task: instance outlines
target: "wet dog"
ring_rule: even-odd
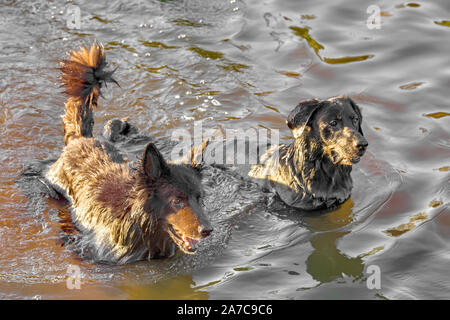
[[[353,100],[347,97],[341,96],[322,101],[316,99],[303,101],[288,115],[287,124],[295,139],[291,145],[281,145],[277,148],[272,150],[262,159],[262,163],[252,167],[248,175],[253,178],[268,180],[271,186],[286,204],[305,210],[312,210],[333,208],[341,204],[350,197],[353,184],[351,176],[352,165],[359,162],[368,147],[368,143],[363,134],[361,127],[362,116],[359,108]]]
[[[341,204],[350,197],[353,184],[351,176],[352,165],[359,162],[368,147],[368,143],[363,134],[361,127],[362,116],[359,108],[353,100],[344,96],[340,96],[321,101],[316,99],[301,101],[289,115],[286,122],[295,139],[293,143],[287,145],[283,144],[271,146],[263,155],[258,155],[258,160],[256,164],[248,165],[237,165],[239,174],[250,178],[266,188],[274,191],[284,203],[290,206],[304,210],[326,210],[335,208]],[[208,156],[213,153],[207,148],[218,148],[212,144],[203,143],[203,145],[193,149],[190,155],[198,165],[214,164],[214,159]]]
[[[103,47],[95,42],[90,49],[84,47],[69,54],[69,58],[61,63],[62,84],[68,97],[63,118],[65,147],[60,157],[48,170],[45,176],[54,188],[71,201],[73,219],[76,225],[92,239],[95,250],[94,256],[98,260],[121,264],[139,260],[171,256],[177,247],[187,254],[195,253],[198,240],[208,236],[212,230],[199,202],[203,193],[198,174],[190,165],[167,163],[153,142],[146,146],[141,160],[136,168],[131,168],[123,159],[113,144],[91,137],[94,123],[93,116],[102,85],[116,82],[112,77],[113,71],[108,71]],[[126,121],[110,122],[105,134],[113,141],[119,138],[119,134],[125,134],[134,129],[126,126]]]

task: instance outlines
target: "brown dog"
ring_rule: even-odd
[[[115,81],[112,77],[113,71],[105,71],[106,63],[103,47],[94,42],[89,51],[85,47],[71,53],[68,60],[62,62],[62,83],[68,96],[65,106],[65,113],[63,117],[65,147],[59,159],[47,170],[46,177],[58,191],[66,196],[72,202],[72,211],[75,224],[92,239],[96,259],[119,264],[158,257],[165,257],[173,254],[177,245],[184,253],[195,253],[198,240],[207,236],[213,231],[199,203],[202,194],[202,190],[198,175],[189,165],[168,164],[154,145],[150,143],[146,146],[141,162],[137,169],[131,169],[127,164],[122,162],[120,155],[111,144],[92,138],[93,118],[93,110],[96,106],[102,84]]]

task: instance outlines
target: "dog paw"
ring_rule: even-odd
[[[133,135],[138,133],[138,129],[133,125],[128,122],[128,118],[124,118],[120,119],[112,119],[107,121],[104,126],[103,133],[103,137],[107,140],[111,142],[118,142],[123,141]]]

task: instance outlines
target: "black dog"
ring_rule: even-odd
[[[334,208],[341,204],[350,197],[353,184],[351,176],[352,165],[359,162],[367,149],[368,143],[364,137],[361,127],[362,116],[359,108],[349,97],[340,96],[321,101],[315,99],[302,101],[288,116],[287,123],[296,141],[289,145],[277,145],[273,146],[259,158],[257,164],[237,166],[239,174],[253,178],[265,187],[275,191],[285,204],[304,210],[318,210]],[[213,144],[204,144],[194,149],[189,156],[195,157],[189,161],[204,164],[215,164],[210,158],[211,150],[207,150]],[[226,144],[235,142],[228,140]]]
[[[263,155],[258,158],[258,163],[250,165],[237,165],[235,154],[232,167],[239,175],[250,177],[264,187],[275,191],[284,203],[293,207],[308,211],[315,210],[332,209],[337,207],[350,197],[353,184],[351,176],[352,165],[359,162],[367,149],[368,143],[364,136],[361,128],[362,116],[359,108],[353,100],[344,96],[340,96],[320,101],[316,99],[301,101],[289,115],[286,122],[296,140],[290,145],[272,145]],[[194,167],[200,167],[204,165],[213,165],[226,167],[227,160],[225,155],[221,164],[217,163],[217,159],[211,156],[220,148],[224,148],[221,153],[225,154],[230,145],[237,141],[228,141],[215,144],[206,138],[202,145],[195,147],[182,161]],[[104,136],[107,140],[114,143],[129,139],[129,133],[136,133],[137,129],[126,121],[116,119],[105,125]],[[245,148],[247,153],[251,148]]]

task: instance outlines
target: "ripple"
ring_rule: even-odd
[[[444,112],[433,112],[435,113],[429,113],[424,115],[427,117],[431,117],[435,119],[439,119],[447,116],[450,116],[450,113]]]
[[[339,58],[332,58],[322,57],[319,53],[320,50],[325,49],[325,47],[314,39],[309,34],[310,30],[307,28],[292,26],[288,27],[293,31],[293,33],[301,38],[306,40],[308,44],[314,51],[317,57],[324,62],[330,64],[343,64],[355,62],[362,61],[373,58],[375,56],[373,55],[351,56]]]
[[[210,299],[218,298],[247,299],[353,298],[364,299],[420,298],[445,299],[449,297],[447,276],[449,255],[449,189],[448,74],[448,41],[443,40],[450,25],[448,18],[442,15],[448,8],[448,0],[435,0],[432,4],[406,1],[382,6],[380,29],[367,29],[367,3],[340,0],[320,6],[314,1],[268,1],[213,0],[139,1],[103,3],[80,2],[82,18],[80,29],[68,29],[64,12],[68,4],[39,0],[25,1],[0,3],[0,70],[3,76],[0,88],[0,170],[0,247],[2,251],[0,262],[0,297],[19,299],[89,298]],[[206,189],[205,208],[213,223],[215,231],[193,256],[176,255],[173,259],[144,262],[123,266],[107,266],[83,260],[67,247],[61,246],[61,232],[70,233],[64,205],[41,197],[42,183],[25,179],[16,183],[20,171],[28,161],[57,158],[63,148],[61,117],[65,98],[58,88],[58,62],[70,49],[90,43],[94,37],[106,45],[109,62],[116,67],[120,88],[108,88],[96,111],[96,132],[100,132],[100,122],[115,117],[125,117],[154,139],[164,154],[170,154],[175,142],[170,140],[173,130],[190,127],[193,121],[202,120],[209,129],[220,130],[252,127],[280,130],[282,142],[290,142],[293,136],[285,125],[285,117],[301,99],[347,94],[352,96],[362,109],[364,134],[369,142],[369,151],[353,170],[354,188],[351,198],[338,210],[319,216],[309,216],[276,203],[274,198],[229,171],[216,168],[207,168],[202,179]],[[84,280],[83,290],[68,290],[65,283],[69,264],[80,266]],[[382,289],[367,290],[365,269],[373,263],[382,269]],[[132,159],[139,158],[148,136],[127,147]]]
[[[450,27],[450,21],[448,20],[443,20],[441,21],[434,21],[435,24],[443,26]]]

